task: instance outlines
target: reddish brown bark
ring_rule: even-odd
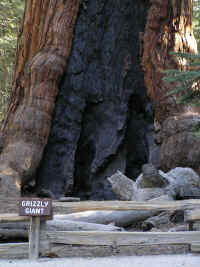
[[[161,139],[160,166],[162,170],[167,171],[176,167],[190,167],[199,172],[199,138],[193,133],[199,120],[199,111],[186,105],[176,105],[176,96],[168,97],[165,94],[176,85],[167,85],[162,80],[163,74],[163,70],[170,69],[186,69],[185,61],[169,54],[169,52],[185,52],[196,53],[196,42],[193,35],[192,26],[192,16],[193,0],[151,0],[152,4],[149,14],[144,37],[144,44],[143,67],[145,74],[145,83],[150,97],[154,105],[156,119],[162,124],[161,129]],[[191,113],[185,111],[192,111],[191,116],[187,116]]]
[[[89,10],[97,9],[88,20],[87,5],[84,3],[82,11],[86,12],[82,17],[85,31],[94,24],[98,26],[94,32],[90,28],[90,36],[84,36],[86,49],[78,48],[78,52],[74,58],[78,55],[83,62],[84,68],[78,64],[75,74],[71,72],[71,76],[85,74],[86,69],[92,68],[92,72],[87,77],[96,77],[83,88],[77,91],[80,86],[76,84],[75,88],[65,87],[71,97],[66,104],[66,114],[68,110],[74,113],[68,114],[69,121],[65,122],[65,141],[69,146],[62,148],[62,138],[55,141],[61,145],[60,154],[64,151],[65,157],[61,156],[61,169],[59,173],[55,163],[55,173],[69,184],[73,180],[75,161],[75,152],[80,165],[80,169],[88,169],[88,173],[76,178],[81,180],[83,176],[94,177],[115,155],[117,160],[121,157],[120,147],[124,138],[129,139],[132,146],[126,162],[130,162],[131,169],[135,158],[131,158],[132,150],[136,150],[136,143],[141,138],[140,146],[145,140],[145,136],[138,131],[138,135],[133,136],[138,129],[137,118],[131,122],[132,117],[141,112],[139,105],[146,105],[146,96],[140,96],[141,90],[145,90],[143,83],[143,72],[136,67],[140,64],[138,55],[142,56],[142,63],[145,74],[145,83],[154,106],[156,119],[161,122],[169,116],[178,111],[173,98],[166,98],[166,92],[172,88],[162,82],[163,70],[176,67],[183,68],[183,64],[168,54],[172,51],[186,51],[193,52],[196,46],[192,32],[192,0],[170,0],[128,1],[120,1],[118,6],[114,0],[105,2],[100,0],[93,6],[92,0],[88,2]],[[3,127],[3,132],[5,139],[3,151],[0,157],[0,178],[10,176],[14,178],[20,186],[33,178],[42,158],[44,149],[48,139],[58,86],[66,67],[68,57],[71,51],[74,26],[79,9],[79,0],[31,0],[26,2],[25,14],[19,39],[17,54],[17,63],[9,109]],[[86,140],[90,134],[81,130],[83,117],[87,119],[87,112],[95,114],[95,124],[91,124],[93,138]],[[110,9],[115,11],[114,23],[110,14],[106,12],[106,21],[100,16],[107,4]],[[104,136],[102,124],[106,127],[108,135],[111,129],[116,137],[114,141]],[[76,148],[79,137],[87,141],[83,151]],[[105,32],[95,45],[97,41],[93,37],[103,27]],[[111,60],[102,64],[101,55],[107,55]],[[96,114],[101,126],[94,134],[93,130],[97,123]],[[97,102],[102,110],[106,109],[107,113],[96,110]],[[139,18],[145,10],[145,22]],[[137,44],[134,49],[128,49],[131,43]],[[112,79],[103,80],[108,72]],[[59,181],[53,178],[52,186],[56,185]],[[107,51],[101,43],[99,48],[99,43],[104,40]],[[133,19],[133,12],[138,19],[137,23]],[[47,160],[47,169],[53,164]],[[72,165],[70,161],[70,153],[73,154]],[[122,27],[117,28],[117,23],[123,23]],[[57,147],[49,152],[57,153]],[[146,160],[142,156],[139,165]],[[90,156],[85,155],[85,150],[90,152]],[[94,65],[89,65],[92,60],[96,61]],[[77,38],[77,45],[83,39]],[[61,176],[62,168],[67,170]],[[125,62],[125,76],[123,68],[123,62]],[[128,7],[134,8],[127,13]],[[146,12],[149,18],[146,23]],[[143,31],[145,23],[146,27],[144,35]],[[122,97],[117,105],[118,101],[118,96]],[[98,139],[100,145],[94,143]],[[113,45],[108,45],[110,39]],[[97,71],[93,74],[94,66]],[[119,106],[122,102],[121,113]],[[149,110],[144,108],[145,114]],[[126,135],[126,128],[130,129]],[[113,114],[112,107],[114,111],[119,111]],[[149,10],[149,2],[151,2],[151,6]],[[126,164],[122,163],[123,169]],[[102,177],[106,176],[103,171]],[[69,163],[66,168],[66,161]],[[49,179],[49,172],[46,178]],[[125,61],[120,61],[122,57]],[[116,68],[116,72],[111,71]],[[98,114],[102,113],[102,118]]]
[[[174,97],[166,97],[166,94],[172,87],[166,84],[162,81],[163,75],[163,70],[175,68],[180,68],[178,69],[184,68],[183,61],[178,61],[178,59],[168,54],[171,52],[196,52],[196,44],[192,30],[192,0],[151,0],[152,5],[149,13],[144,36],[144,49],[142,63],[145,74],[145,83],[148,90],[148,94],[152,101],[155,111],[155,116],[158,121],[161,122],[169,116],[174,114],[179,111],[180,107],[176,105]]]
[[[69,0],[65,1],[49,0],[31,0],[26,2],[25,10],[21,32],[19,37],[16,62],[17,62],[9,109],[3,127],[3,134],[5,138],[4,147],[0,160],[0,170],[1,176],[9,175],[13,176],[19,185],[23,184],[28,179],[32,178],[41,159],[44,147],[46,145],[49,134],[51,123],[52,113],[54,109],[55,98],[58,91],[58,84],[64,71],[71,48],[73,36],[73,30],[79,8],[79,0]]]

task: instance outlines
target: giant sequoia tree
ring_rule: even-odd
[[[152,127],[155,116],[160,123],[177,109],[172,98],[166,98],[166,92],[170,89],[162,81],[162,71],[167,68],[174,67],[181,67],[181,63],[169,55],[169,51],[195,51],[194,42],[191,25],[192,11],[192,0],[58,0],[27,0],[25,10],[24,17],[18,43],[16,68],[11,98],[8,112],[2,128],[3,142],[3,148],[0,161],[0,168],[2,180],[12,177],[23,191],[24,185],[28,184],[31,180],[35,181],[35,190],[40,191],[45,189],[51,192],[56,197],[66,194],[76,194],[89,198],[102,198],[107,199],[113,197],[105,178],[119,169],[133,179],[139,174],[142,164],[152,160],[151,149],[153,145],[152,134]]]

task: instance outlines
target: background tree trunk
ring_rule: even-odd
[[[79,0],[54,1],[31,0],[27,3],[19,45],[17,59],[17,64],[10,107],[3,127],[5,139],[4,147],[1,157],[1,172],[15,174],[22,186],[36,176],[37,191],[50,191],[56,197],[63,195],[77,195],[83,198],[104,199],[114,198],[110,185],[106,182],[106,178],[119,170],[134,180],[140,172],[142,164],[149,162],[159,166],[159,161],[154,155],[157,150],[153,137],[153,124],[154,118],[146,87],[155,109],[156,118],[161,121],[169,106],[167,101],[163,100],[166,92],[169,88],[163,85],[162,78],[162,70],[171,66],[177,66],[175,59],[167,53],[171,51],[190,51],[191,24],[192,0],[134,0],[82,0],[79,8]],[[53,109],[54,113],[51,125]]]
[[[195,108],[190,105],[183,104],[179,105],[176,104],[176,98],[180,97],[180,93],[169,97],[165,94],[176,85],[166,84],[162,81],[163,74],[163,70],[168,69],[176,69],[185,70],[187,62],[183,59],[169,55],[170,52],[186,52],[193,53],[197,52],[197,47],[195,39],[193,35],[192,26],[193,0],[172,0],[168,1],[152,0],[152,5],[150,10],[148,16],[144,38],[144,53],[142,62],[145,75],[145,83],[155,111],[155,118],[161,125],[161,137],[160,166],[162,170],[167,171],[176,167],[190,167],[200,173],[199,163],[200,165],[200,141],[194,132],[199,126],[195,125],[200,122],[199,107]]]
[[[166,84],[162,79],[164,75],[163,71],[167,69],[184,69],[184,60],[180,60],[174,56],[169,55],[170,52],[188,52],[193,53],[197,52],[197,47],[195,39],[193,35],[192,26],[193,0],[168,0],[164,1],[160,0],[151,0],[152,5],[149,11],[144,37],[144,52],[142,62],[145,75],[145,84],[147,88],[148,94],[151,100],[155,111],[155,119],[161,123],[168,117],[184,111],[184,106],[178,105],[176,103],[176,96],[171,97],[167,97],[166,93],[173,88],[173,85]]]

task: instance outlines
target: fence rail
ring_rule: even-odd
[[[95,251],[103,255],[112,255],[118,253],[125,248],[129,255],[136,250],[134,248],[141,246],[146,246],[146,247],[158,245],[162,246],[167,245],[175,245],[191,247],[192,251],[196,252],[200,252],[200,231],[170,232],[113,232],[91,231],[45,231],[45,223],[42,223],[40,242],[40,254],[47,256],[51,255],[56,256],[61,255],[62,257],[67,255],[74,256],[82,251],[85,256],[91,255],[95,255]],[[186,220],[187,222],[192,220],[194,222],[200,220],[200,200],[185,200],[181,201],[170,201],[148,202],[120,201],[105,201],[97,202],[93,201],[73,202],[64,202],[53,201],[53,209],[58,211],[59,210],[67,214],[76,212],[92,210],[94,211],[99,210],[147,210],[166,211],[183,210],[187,213]],[[13,244],[0,244],[0,258],[25,257],[28,253],[28,243],[17,243]],[[31,218],[24,216],[19,216],[16,214],[0,214],[0,223],[6,223],[27,221]],[[70,248],[72,252],[69,254]],[[105,252],[103,254],[100,250]]]
[[[72,202],[59,202],[57,201],[53,202],[53,207],[62,210],[65,214],[93,210],[118,210],[122,211],[122,210],[126,211],[135,210],[146,210],[158,211],[162,211],[166,210],[167,211],[182,210],[200,208],[200,199],[193,199],[191,200],[169,201],[146,201],[142,202],[134,201],[94,201]]]

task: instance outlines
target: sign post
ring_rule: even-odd
[[[31,260],[35,260],[39,258],[39,254],[40,238],[40,217],[31,217],[30,224],[29,241],[29,259]]]
[[[38,259],[39,257],[40,245],[40,236],[41,218],[45,219],[46,217],[44,216],[52,216],[52,200],[50,199],[34,198],[21,198],[19,201],[19,215],[22,216],[30,216],[30,222],[29,243],[29,259],[34,260]]]

